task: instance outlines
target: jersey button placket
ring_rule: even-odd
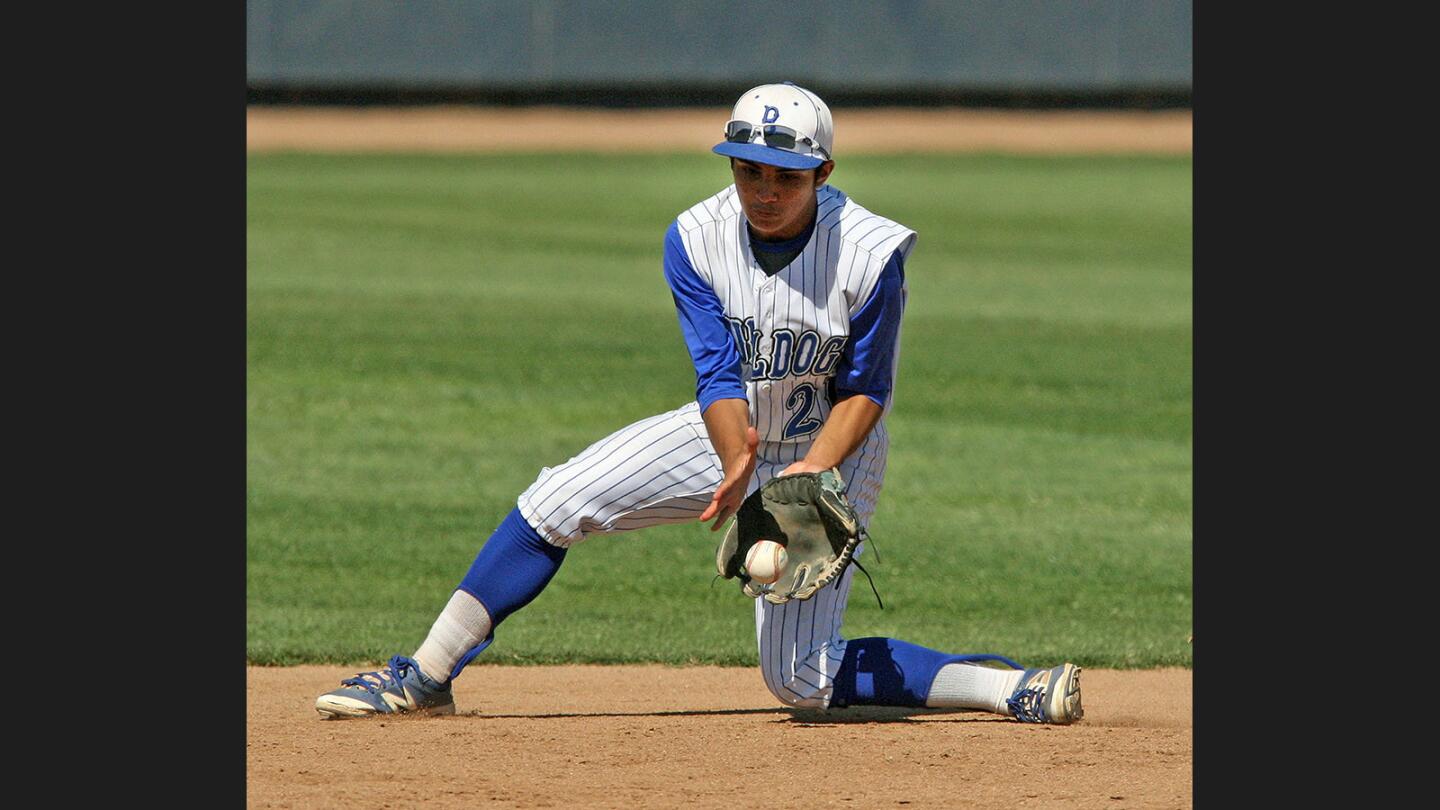
[[[775,306],[774,277],[769,277],[759,286],[760,300],[761,328],[764,334],[769,335],[770,347],[773,351],[774,341],[774,314]],[[760,387],[763,392],[769,392],[773,385],[768,381],[762,381]],[[772,365],[774,361],[773,355],[771,361]]]
[[[765,334],[770,335],[770,340],[772,351],[774,344],[775,318],[775,291],[774,278],[770,277],[763,285],[761,295],[762,300],[763,324]],[[774,360],[773,355],[771,359],[773,365]],[[766,390],[769,390],[767,385]]]

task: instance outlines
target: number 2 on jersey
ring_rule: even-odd
[[[797,386],[786,400],[786,408],[795,411],[785,424],[783,438],[789,439],[813,433],[821,427],[822,423],[819,419],[809,416],[817,398],[817,392],[814,384],[804,383]]]

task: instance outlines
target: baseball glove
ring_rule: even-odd
[[[843,494],[844,484],[836,468],[819,473],[799,473],[771,479],[743,502],[717,550],[716,564],[718,573],[726,579],[740,578],[744,594],[776,604],[811,598],[820,588],[838,579],[853,560],[854,551],[867,535],[856,513]],[[760,540],[771,540],[785,547],[790,562],[777,581],[765,586],[751,579],[743,567],[749,549]]]

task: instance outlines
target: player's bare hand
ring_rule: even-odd
[[[826,471],[831,468],[811,463],[802,460],[794,463],[785,468],[777,477],[786,476],[799,473],[818,473]]]
[[[717,531],[724,525],[725,521],[737,512],[744,500],[750,479],[753,475],[756,464],[758,445],[758,434],[753,426],[747,426],[746,431],[745,448],[735,462],[727,465],[727,471],[724,479],[714,494],[711,502],[698,519],[702,522],[715,518],[710,530]]]

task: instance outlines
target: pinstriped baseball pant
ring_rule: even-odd
[[[593,535],[628,531],[657,525],[695,521],[708,505],[724,474],[695,402],[681,408],[634,423],[597,442],[561,466],[543,469],[539,477],[517,500],[522,516],[548,543],[567,548]],[[779,700],[793,706],[825,708],[846,647],[840,629],[855,569],[848,567],[838,586],[827,586],[810,599],[775,606],[762,599],[754,600],[759,660],[766,685]],[[883,421],[840,467],[849,499],[866,526],[874,511],[883,477],[888,440]],[[760,443],[757,467],[747,492],[752,492],[806,454],[808,443]]]

